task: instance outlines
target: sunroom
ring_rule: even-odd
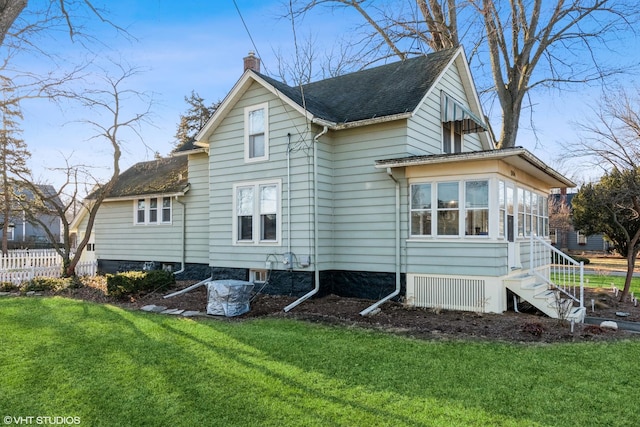
[[[572,182],[549,167],[525,149],[512,148],[499,150],[411,157],[378,161],[375,166],[398,178],[403,178],[406,185],[406,197],[400,201],[406,220],[400,232],[403,237],[402,268],[406,274],[407,288],[406,300],[409,305],[489,312],[503,312],[507,309],[506,289],[502,280],[529,268],[530,241],[531,235],[540,236],[548,240],[548,217],[547,196],[553,188],[573,187]]]

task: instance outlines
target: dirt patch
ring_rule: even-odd
[[[385,302],[376,314],[362,317],[359,313],[375,301],[339,297],[334,295],[309,299],[287,313],[282,309],[297,298],[259,294],[251,302],[251,310],[244,315],[232,318],[208,317],[228,321],[243,321],[249,319],[270,317],[289,318],[331,325],[340,325],[381,330],[391,333],[423,339],[453,339],[548,343],[634,339],[639,339],[640,335],[621,330],[615,331],[603,329],[595,325],[575,324],[572,331],[569,323],[551,319],[535,312],[519,313],[508,311],[502,314],[490,314],[408,307],[398,302]],[[128,301],[115,300],[105,295],[104,286],[98,282],[77,289],[67,289],[57,294],[102,303],[110,303],[131,309],[136,309],[151,304],[186,310],[206,311],[206,287],[201,287],[187,293],[167,299],[162,297],[174,290],[186,288],[194,282],[180,282],[170,291],[141,295]],[[585,290],[585,304],[588,308],[586,316],[599,318],[640,322],[640,307],[636,307],[630,301],[620,302],[610,289]],[[623,318],[615,316],[617,312],[629,313],[628,317]],[[594,311],[591,310],[591,299],[594,299]]]

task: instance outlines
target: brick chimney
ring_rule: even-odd
[[[244,71],[248,70],[249,69],[253,70],[257,72],[260,72],[260,60],[257,56],[256,58],[254,51],[250,51],[247,57],[243,58],[244,60]]]

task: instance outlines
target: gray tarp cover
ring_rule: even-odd
[[[249,311],[249,304],[251,295],[254,285],[253,283],[239,280],[217,280],[206,283],[208,293],[207,314],[212,315],[221,315],[229,317],[241,315]]]

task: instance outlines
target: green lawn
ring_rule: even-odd
[[[6,298],[0,298],[0,417],[52,416],[78,417],[85,426],[442,426],[531,426],[640,425],[640,412],[632,401],[640,387],[637,365],[640,341],[632,342],[548,345],[522,345],[497,343],[421,341],[351,328],[321,326],[292,320],[273,319],[239,322],[193,320],[124,310],[111,306],[57,298]]]
[[[590,287],[594,287],[611,288],[612,285],[614,285],[620,290],[622,290],[624,286],[625,278],[624,276],[619,276],[596,274],[585,274],[584,277],[585,280],[584,285]],[[636,296],[640,296],[640,277],[633,277],[631,283],[630,292],[634,292]]]

